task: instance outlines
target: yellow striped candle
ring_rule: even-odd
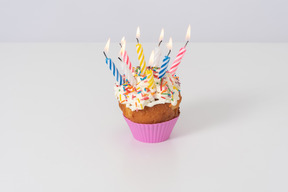
[[[153,71],[154,70],[148,69],[147,68],[146,72],[148,84],[148,88],[152,90],[154,90],[155,86],[156,87],[155,85]],[[154,51],[152,51],[149,61],[149,65],[153,64],[154,60]]]
[[[153,71],[151,69],[147,69],[146,72],[148,83],[148,88],[150,89],[154,89],[155,88],[155,84],[154,80]]]
[[[141,44],[139,43],[140,31],[139,27],[137,28],[136,37],[137,41],[136,48],[138,56],[138,58],[140,66],[141,74],[145,74],[146,68],[146,62],[144,57],[143,48]]]

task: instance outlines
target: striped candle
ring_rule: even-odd
[[[172,38],[170,37],[168,44],[167,42],[167,47],[169,51],[167,55],[168,56],[165,56],[162,62],[162,63],[159,74],[159,78],[163,78],[166,73],[168,66],[168,64],[170,60],[169,54],[171,53],[172,47]]]
[[[121,52],[121,55],[123,59],[124,63],[126,63],[127,67],[128,67],[129,71],[133,72],[133,70],[131,62],[127,53],[125,49],[124,52]]]
[[[106,63],[108,66],[110,70],[111,71],[112,71],[114,78],[115,76],[116,82],[120,85],[124,84],[123,83],[123,78],[121,74],[119,72],[114,63],[110,58],[106,58]]]
[[[153,71],[151,69],[147,69],[146,72],[148,83],[148,88],[150,89],[154,89],[155,88],[155,84],[154,80]]]
[[[176,57],[176,58],[173,63],[169,71],[172,75],[174,75],[176,71],[177,70],[180,63],[186,51],[186,49],[187,48],[183,47],[179,50],[179,52]]]
[[[122,68],[125,75],[125,77],[134,88],[136,85],[136,80],[132,73],[131,72],[128,68],[128,67],[123,61],[122,59],[121,64],[122,62]]]
[[[145,74],[146,68],[146,62],[144,57],[143,48],[141,44],[139,43],[137,43],[136,46],[137,50],[138,58],[140,65],[141,74]]]
[[[125,49],[126,45],[126,41],[124,39],[121,44],[122,44],[122,47],[120,53],[122,57],[122,60],[126,66],[124,66],[124,70],[128,80],[129,81],[131,85],[135,87],[136,85],[136,81],[132,73],[133,73],[133,68],[131,62],[127,53]]]
[[[169,56],[165,56],[162,62],[162,63],[159,74],[159,78],[165,77],[164,76],[166,73],[168,66],[169,60],[170,62],[170,57]]]
[[[133,71],[133,69],[132,64],[127,53],[125,47],[126,49],[126,41],[124,36],[121,41],[121,53],[120,51],[123,60],[125,64],[126,63],[128,67],[128,68],[132,73]]]
[[[188,43],[190,39],[191,27],[189,24],[186,35],[186,44],[180,49],[178,54],[177,54],[176,58],[170,68],[169,72],[173,75],[175,75],[176,70],[177,70],[180,63],[186,51],[186,46]]]
[[[146,70],[146,62],[144,57],[143,48],[141,44],[139,43],[140,33],[140,29],[138,26],[136,33],[136,41],[137,39],[136,50],[137,50],[138,58],[139,61],[141,74],[144,75]]]

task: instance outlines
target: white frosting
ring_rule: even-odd
[[[158,74],[161,69],[158,67],[150,68],[153,69],[153,74],[155,75],[154,80],[156,87],[154,90],[150,90],[146,87],[148,87],[148,81],[146,76],[139,76],[139,68],[138,66],[133,74],[136,79],[137,84],[135,88],[130,85],[129,83],[125,83],[120,86],[115,84],[115,95],[119,102],[126,105],[126,107],[130,108],[132,111],[145,109],[143,107],[152,107],[158,104],[171,103],[174,107],[176,104],[179,99],[180,87],[179,77],[173,76],[167,71],[164,77],[161,79],[158,78]]]

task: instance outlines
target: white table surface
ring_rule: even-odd
[[[218,43],[190,43],[186,54],[178,71],[182,84],[183,101],[181,105],[181,115],[169,140],[158,144],[145,144],[134,140],[122,116],[113,93],[113,78],[104,61],[102,50],[105,44],[55,43],[36,43],[26,44],[0,44],[0,192],[72,192],[119,191],[123,192],[196,191],[223,192],[288,191],[288,80],[288,44]],[[135,65],[135,42],[127,45],[127,50]],[[119,48],[118,44],[112,44],[110,55],[116,61]],[[144,44],[144,50],[147,61],[154,44]],[[172,55],[173,59],[182,44],[175,43]]]

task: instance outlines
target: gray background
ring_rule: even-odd
[[[166,34],[166,42],[169,36],[172,36],[174,41],[184,41],[187,25],[191,24],[192,28],[191,35],[192,41],[201,42],[288,42],[288,27],[287,23],[288,13],[287,9],[288,5],[288,0],[244,0],[240,1],[224,0],[213,1],[213,0],[198,1],[178,0],[171,1],[163,0],[155,1],[149,0],[143,1],[123,0],[119,1],[113,0],[106,1],[88,0],[52,0],[48,1],[30,0],[0,0],[0,42],[102,42],[106,41],[108,37],[112,37],[112,41],[118,42],[124,34],[129,42],[135,42],[135,36],[136,28],[139,24],[142,34],[141,40],[147,42],[153,42],[157,41],[161,28],[164,27]]]

